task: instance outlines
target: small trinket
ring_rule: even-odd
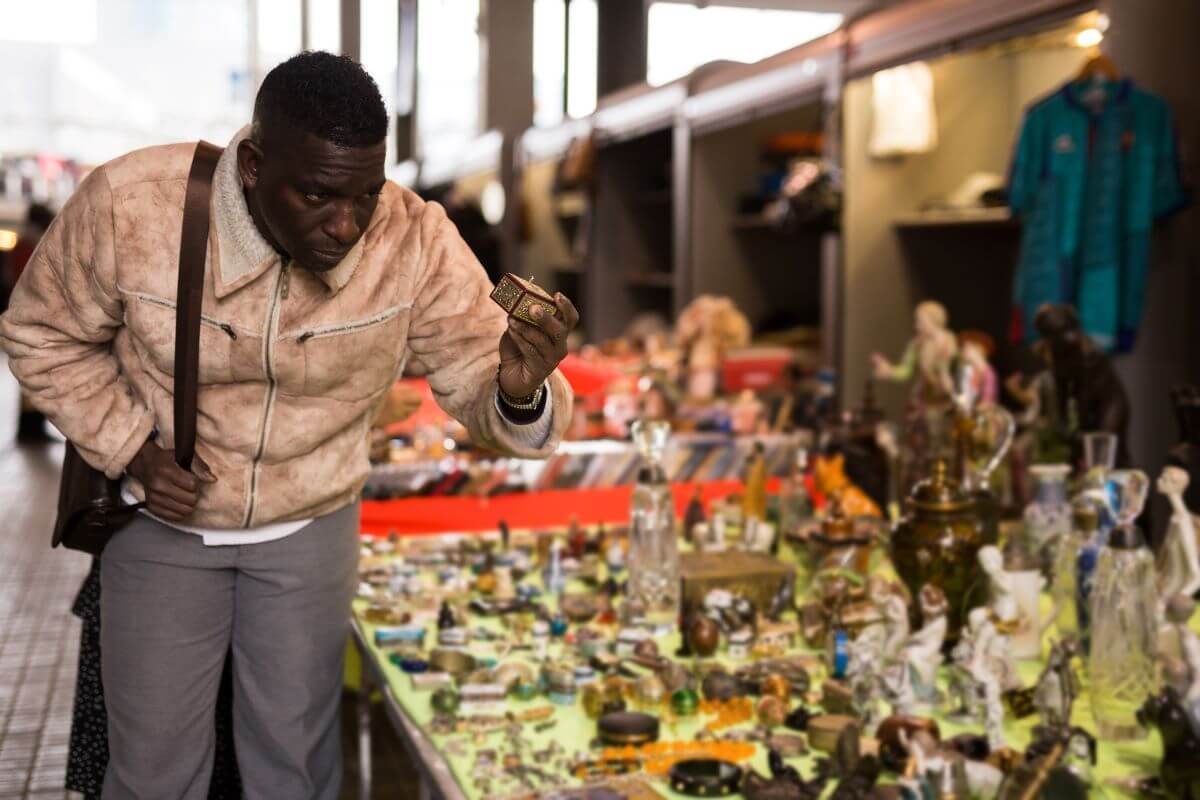
[[[770,674],[760,683],[760,694],[764,696],[773,696],[777,697],[785,704],[789,703],[791,696],[791,686],[788,680],[781,675],[777,674]]]
[[[659,736],[659,720],[653,716],[637,712],[622,711],[606,714],[598,720],[597,727],[600,740],[605,744],[611,746],[637,746],[657,741]]]
[[[454,627],[439,631],[438,638],[438,642],[441,647],[460,648],[467,646],[469,632],[464,628]]]
[[[561,317],[553,298],[541,287],[529,280],[523,279],[512,273],[505,273],[499,279],[490,296],[495,303],[505,310],[510,317],[515,317],[535,327],[540,327],[542,320],[554,316]],[[533,317],[534,307],[540,308],[541,317]]]
[[[456,620],[452,609],[448,601],[443,601],[438,612],[437,623],[439,631],[447,630],[456,627]]]
[[[581,694],[581,701],[585,712],[590,719],[598,719],[603,715],[606,698],[605,693],[602,686],[593,683],[583,687]]]
[[[550,620],[549,627],[549,633],[554,638],[561,638],[567,633],[568,627],[568,623],[565,617],[561,615],[556,615]]]
[[[656,675],[644,675],[637,680],[635,691],[638,702],[645,707],[656,707],[662,703],[666,693],[663,683]]]
[[[616,654],[618,658],[626,659],[631,658],[635,655],[637,646],[642,642],[650,639],[651,637],[647,631],[636,628],[624,628],[618,633],[617,640]]]
[[[672,693],[670,702],[672,711],[678,716],[689,716],[693,715],[697,712],[699,705],[699,698],[695,690],[688,688],[681,688]]]
[[[453,684],[453,680],[452,676],[444,672],[424,672],[420,673],[411,673],[410,678],[413,689],[419,691],[433,691],[443,688],[452,688]]]
[[[836,750],[838,741],[843,731],[856,724],[855,718],[847,715],[819,715],[808,719],[807,730],[809,744],[813,749],[826,754],[831,754]]]
[[[656,642],[652,639],[645,639],[634,646],[634,657],[647,662],[653,662],[657,660],[659,655],[659,648]]]
[[[477,576],[475,583],[475,588],[480,594],[489,595],[494,594],[497,584],[497,579],[494,572],[484,572]]]
[[[769,729],[782,725],[787,718],[788,710],[786,703],[776,695],[765,695],[760,698],[756,707],[756,715],[760,724]]]
[[[733,763],[711,759],[691,759],[678,762],[670,768],[670,788],[678,793],[694,797],[718,797],[731,795],[737,792],[741,784],[743,773],[742,769]]]
[[[436,713],[452,715],[458,710],[460,703],[460,696],[450,688],[439,688],[433,694],[431,700],[431,704]]]
[[[749,658],[754,637],[751,630],[745,628],[734,631],[730,635],[728,641],[728,655],[731,659],[738,660],[743,660]]]
[[[539,659],[546,659],[550,636],[550,625],[543,620],[537,620],[532,627],[532,637],[535,657]]]
[[[581,686],[596,682],[597,678],[595,671],[590,665],[583,664],[575,666],[574,673],[575,679],[577,686]]]
[[[701,658],[710,657],[716,652],[720,642],[720,632],[715,622],[704,614],[693,614],[687,629],[687,641],[691,651]]]
[[[530,701],[537,697],[539,690],[539,686],[533,680],[525,679],[521,679],[512,685],[511,691],[513,696],[520,701]]]
[[[732,675],[720,669],[715,669],[706,674],[702,681],[702,689],[705,699],[712,701],[727,701],[742,694],[742,688],[740,682]]]
[[[409,625],[395,627],[380,627],[375,629],[374,640],[376,647],[383,647],[390,644],[405,643],[414,643],[419,647],[423,645],[425,634],[425,627]]]

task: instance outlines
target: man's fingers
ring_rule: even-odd
[[[171,521],[179,521],[190,515],[194,507],[189,507],[168,497],[158,496],[147,502],[149,510],[156,515]]]
[[[549,341],[545,334],[527,323],[515,319],[510,321],[509,332],[527,364],[542,358],[539,346],[533,336],[541,336],[545,342]]]
[[[555,294],[555,301],[561,315],[567,331],[570,332],[576,328],[580,320],[580,316],[576,307],[570,299],[560,292]]]
[[[181,487],[164,482],[152,484],[147,493],[154,497],[162,497],[167,498],[190,507],[194,507],[198,500],[198,493],[194,491],[189,491]]]
[[[538,321],[536,328],[543,332],[551,341],[556,342],[562,341],[570,330],[562,319],[555,315],[551,315],[542,313]],[[540,312],[541,307],[539,306],[534,308]]]

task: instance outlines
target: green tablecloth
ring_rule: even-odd
[[[1100,741],[1092,797],[1124,797],[1126,793],[1102,784],[1107,777],[1156,774],[1161,754],[1161,745],[1157,734],[1153,732],[1138,742],[1116,744]],[[366,633],[368,656],[376,662],[403,710],[417,725],[427,732],[434,715],[431,705],[432,692],[414,690],[410,677],[389,661],[385,652],[374,645],[375,626],[363,620],[360,614],[368,602],[360,599],[353,604],[357,621]],[[574,706],[555,706],[553,728],[540,733],[534,731],[532,725],[526,725],[526,738],[537,751],[557,740],[570,753],[585,753],[596,734],[595,722],[587,717],[578,701]],[[429,738],[447,761],[465,795],[472,800],[484,797],[471,777],[476,752],[467,735],[440,736],[430,733]],[[710,718],[699,715],[679,722],[674,726],[663,723],[660,740],[691,740]],[[1014,721],[1011,716],[1006,720],[1005,731],[1009,746],[1021,752],[1027,746],[1037,717]],[[1075,704],[1073,723],[1096,732],[1086,688],[1086,673],[1080,672],[1086,689]],[[945,737],[965,732],[982,733],[981,726],[958,726],[940,714],[935,716]],[[1019,672],[1026,685],[1033,685],[1041,671],[1042,661],[1019,662]],[[788,760],[808,778],[814,774],[815,753]],[[765,748],[758,746],[756,754],[746,765],[769,777]],[[674,653],[679,644],[679,635],[673,634],[660,639],[660,651],[665,654]],[[516,711],[548,704],[545,698],[527,702],[508,700],[509,709]],[[484,747],[500,750],[505,734],[497,733],[489,735]],[[448,752],[446,745],[452,739],[461,739],[466,743],[461,755]],[[682,797],[667,788],[665,781],[652,784],[666,798]],[[489,619],[473,619],[471,625],[480,624],[499,630],[499,623]],[[566,645],[554,642],[549,649],[552,657],[565,652]],[[713,660],[733,668],[748,662],[738,662],[722,657]],[[436,642],[436,625],[429,625],[426,643]],[[473,644],[472,653],[487,655],[493,651]],[[514,658],[533,664],[531,655],[527,652]],[[493,785],[493,793],[504,794],[497,787]]]

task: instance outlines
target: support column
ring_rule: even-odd
[[[500,180],[506,199],[504,216],[501,225],[501,264],[505,271],[518,271],[520,258],[520,186],[514,158],[517,143],[522,133],[533,123],[533,0],[484,0],[481,4],[481,95],[485,130],[499,130],[503,136],[499,168]]]
[[[341,0],[340,9],[340,23],[341,53],[357,61],[361,61],[361,0]]]
[[[645,81],[647,68],[647,42],[646,3],[642,0],[603,0],[597,4],[598,21],[597,64],[597,98],[623,88]]]

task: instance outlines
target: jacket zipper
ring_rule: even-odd
[[[278,326],[278,319],[281,303],[287,296],[290,260],[283,263],[272,297],[272,301],[269,310],[264,345],[264,363],[267,379],[268,389],[261,419],[258,441],[252,466],[249,501],[243,523],[243,527],[250,527],[255,505],[258,473],[266,442],[268,425],[277,387],[273,363],[273,342]]]
[[[347,333],[385,323],[398,316],[404,308],[398,306],[369,318],[359,321],[313,329],[302,332],[297,338],[298,343],[302,344],[310,339]]]
[[[205,314],[201,314],[200,320],[202,324],[221,330],[234,340],[238,338],[235,328],[231,324],[219,321]],[[136,295],[141,301],[164,308],[170,309],[174,311],[177,310],[177,305],[169,301],[156,298],[142,294]]]

